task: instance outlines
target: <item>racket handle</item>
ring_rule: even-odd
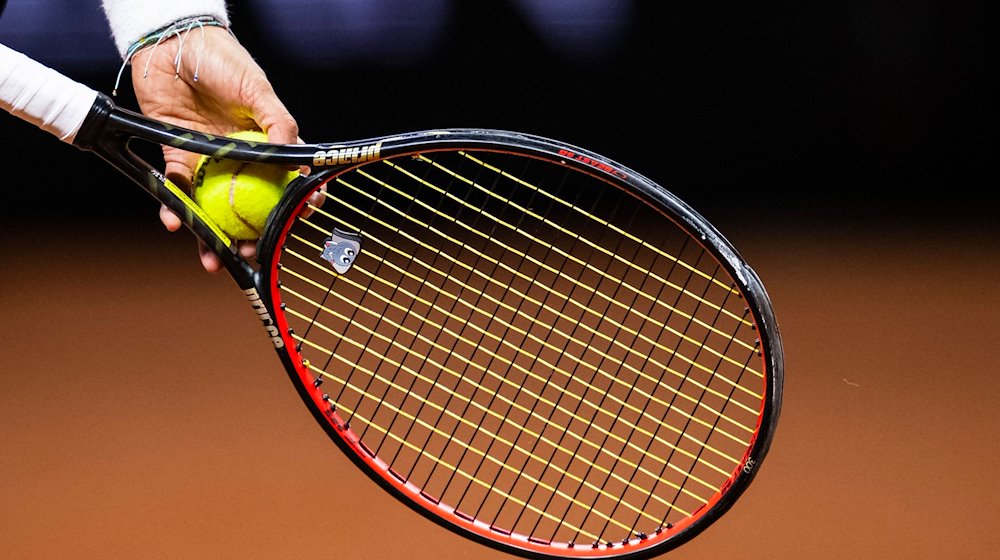
[[[71,143],[97,97],[96,91],[0,43],[0,106],[12,114],[54,135],[64,142]]]

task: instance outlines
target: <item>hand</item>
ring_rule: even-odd
[[[140,109],[146,116],[209,134],[226,135],[239,130],[259,129],[267,133],[269,143],[300,143],[297,123],[276,94],[265,74],[242,45],[225,29],[218,27],[196,28],[142,49],[131,60],[132,83]],[[177,185],[190,191],[193,171],[201,155],[164,146],[165,176]],[[199,252],[202,265],[208,272],[218,272],[222,267],[220,260],[199,242]],[[178,217],[166,207],[160,207],[160,219],[169,231],[177,231],[182,225]],[[254,240],[239,243],[239,253],[246,258],[254,256],[256,248]],[[174,58],[183,44],[179,72]]]

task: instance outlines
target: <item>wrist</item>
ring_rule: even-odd
[[[148,46],[154,45],[179,35],[207,27],[220,27],[230,32],[227,22],[221,21],[212,15],[201,15],[183,18],[156,29],[138,38],[128,46],[123,57],[126,63],[140,50]]]
[[[163,54],[173,59],[174,73],[175,77],[181,77],[183,67],[189,69],[191,81],[197,82],[199,78],[199,71],[204,53],[204,44],[189,55],[185,55],[183,46],[192,32],[196,33],[195,38],[205,41],[210,33],[220,33],[230,37],[235,37],[225,23],[211,16],[192,16],[174,22],[153,31],[139,38],[127,48],[113,88],[112,95],[117,95],[117,90],[126,67],[130,65],[138,53],[148,48],[150,53],[142,66],[142,77],[146,78],[154,52],[158,47],[166,49],[168,54]],[[193,65],[186,62],[193,55]],[[176,45],[167,46],[171,41],[177,41]],[[134,68],[133,74],[139,71]]]
[[[165,2],[158,0],[102,0],[103,9],[108,20],[115,44],[122,58],[127,61],[130,47],[156,32],[161,31],[180,21],[203,16],[211,19],[228,28],[229,20],[224,0],[172,0]]]

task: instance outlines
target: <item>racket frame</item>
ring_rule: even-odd
[[[739,254],[731,243],[709,222],[677,196],[630,169],[593,152],[545,138],[515,132],[481,129],[453,129],[431,130],[338,143],[284,145],[250,142],[206,134],[163,123],[115,105],[108,97],[101,93],[76,136],[74,146],[97,154],[176,214],[189,230],[215,253],[253,307],[298,393],[322,427],[347,456],[378,485],[427,518],[480,543],[528,558],[580,557],[640,559],[658,555],[691,540],[729,510],[753,480],[770,447],[780,411],[784,372],[782,344],[769,298],[758,275]],[[749,306],[759,336],[761,357],[769,376],[757,433],[729,486],[721,489],[719,499],[710,505],[710,510],[658,535],[645,535],[651,542],[636,547],[629,543],[610,543],[596,547],[581,544],[565,555],[542,543],[499,540],[493,530],[475,522],[461,523],[417,502],[399,485],[378,474],[363,458],[362,449],[331,421],[330,407],[294,350],[295,344],[286,329],[275,328],[281,317],[275,313],[277,263],[273,257],[280,251],[278,245],[312,193],[339,175],[376,159],[457,149],[511,152],[568,166],[643,197],[657,208],[669,210],[668,218],[711,253],[739,284],[738,290],[757,303]],[[258,246],[257,268],[239,255],[235,244],[198,207],[191,198],[130,148],[130,142],[136,139],[214,157],[290,166],[309,166],[312,173],[295,178],[272,213]]]

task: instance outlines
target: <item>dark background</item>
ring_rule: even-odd
[[[1000,477],[1000,406],[1000,242],[996,205],[996,19],[988,2],[844,1],[751,7],[697,2],[557,1],[410,0],[386,1],[257,0],[230,3],[234,29],[268,73],[309,141],[335,141],[426,128],[479,126],[505,128],[551,136],[601,152],[665,185],[713,221],[758,272],[774,304],[786,355],[785,395],[774,443],[752,486],[721,520],[664,559],[771,558],[785,560],[947,560],[992,558],[1000,548]],[[0,558],[18,560],[139,558],[173,560],[340,558],[354,560],[511,559],[447,532],[398,503],[357,472],[302,406],[244,300],[227,277],[203,272],[190,234],[164,232],[153,201],[98,161],[2,113],[0,218]],[[120,66],[96,0],[12,0],[0,22],[1,40],[109,94]],[[119,101],[129,106],[127,81]]]
[[[735,210],[751,220],[782,211],[783,218],[868,223],[892,217],[906,220],[991,218],[991,211],[979,198],[996,180],[996,21],[986,2],[898,1],[793,3],[766,7],[696,2],[621,1],[535,2],[550,10],[532,11],[528,1],[394,1],[365,3],[261,0],[230,3],[234,30],[270,76],[278,92],[299,121],[306,141],[330,141],[438,127],[496,127],[550,136],[603,153],[667,186],[705,213]],[[3,167],[19,187],[6,189],[5,214],[49,216],[86,212],[121,219],[147,195],[118,192],[115,177],[91,157],[76,154],[4,116]],[[107,94],[112,90],[119,63],[96,0],[14,0],[0,21],[0,39]],[[93,187],[114,189],[115,205],[96,201]],[[132,107],[126,75],[118,102]]]

